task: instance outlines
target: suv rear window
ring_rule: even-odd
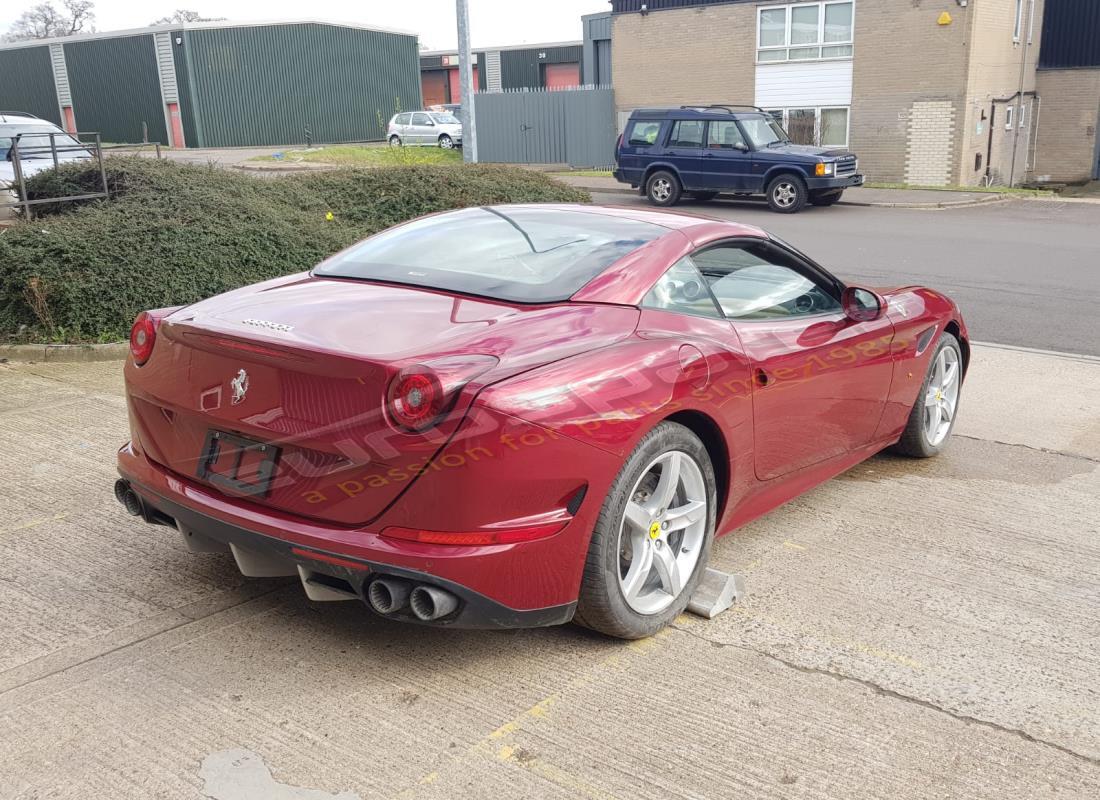
[[[563,302],[617,260],[667,232],[666,228],[646,222],[584,211],[502,206],[473,208],[427,217],[383,232],[363,242],[313,270],[315,275],[397,283],[522,303]]]
[[[12,141],[16,136],[20,136],[19,149],[21,160],[53,159],[50,141],[50,134],[54,134],[54,140],[59,156],[72,158],[90,156],[88,150],[74,138],[55,126],[45,123],[38,124],[10,124],[0,125],[0,161],[7,161],[10,157]]]
[[[640,121],[633,122],[628,139],[628,144],[634,146],[649,146],[655,144],[660,130],[661,123],[658,121]]]
[[[679,120],[674,123],[668,147],[702,148],[703,143],[703,134],[705,122],[701,120]]]

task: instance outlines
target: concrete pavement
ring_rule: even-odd
[[[1100,361],[976,346],[955,439],[940,459],[919,462],[881,455],[715,544],[713,565],[746,575],[749,595],[742,605],[711,622],[685,617],[657,638],[627,645],[571,627],[500,633],[442,631],[389,624],[354,604],[310,604],[295,581],[243,579],[226,556],[192,556],[164,529],[148,528],[124,516],[111,495],[114,450],[127,436],[119,364],[0,364],[0,548],[5,564],[0,599],[0,798],[246,798],[247,787],[267,787],[258,796],[368,798],[425,797],[725,797],[764,798],[1085,797],[1100,794],[1100,521],[1100,408]]]

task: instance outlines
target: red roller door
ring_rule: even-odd
[[[580,65],[576,61],[571,63],[549,64],[544,64],[544,88],[557,88],[574,87],[580,85]]]
[[[456,103],[461,103],[461,92],[458,67],[448,70],[450,85],[450,100],[447,102]],[[478,69],[476,65],[473,67],[472,80],[475,94],[477,92],[478,86]]]

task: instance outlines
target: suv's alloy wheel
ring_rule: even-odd
[[[785,174],[776,177],[769,184],[767,190],[767,200],[770,208],[780,213],[795,213],[803,207],[808,199],[808,192],[804,182],[795,175]]]
[[[666,170],[658,170],[649,177],[646,184],[646,192],[647,198],[651,204],[664,207],[675,205],[679,201],[682,191],[682,187],[678,178],[673,173]]]

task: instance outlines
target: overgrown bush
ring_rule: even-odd
[[[243,285],[308,268],[330,254],[387,226],[427,213],[467,206],[514,202],[585,202],[589,196],[536,171],[496,166],[415,166],[258,177],[215,168],[138,158],[113,158],[106,161],[111,200],[40,206],[39,218],[0,231],[0,339],[89,341],[125,338],[135,314],[143,309],[185,304]],[[34,177],[27,188],[33,198],[93,192],[100,178],[97,167],[77,164]]]

